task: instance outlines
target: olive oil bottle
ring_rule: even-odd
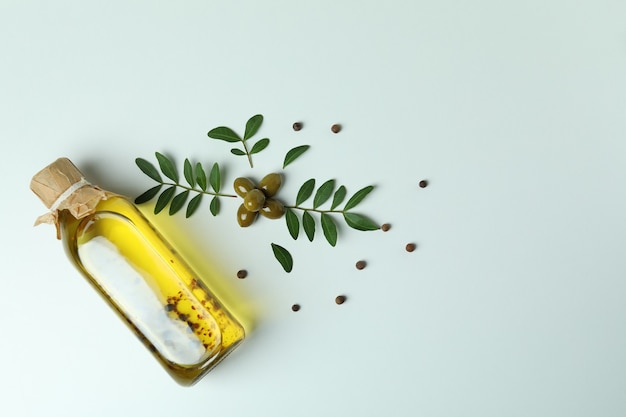
[[[66,252],[78,269],[176,381],[182,385],[192,385],[244,340],[244,328],[210,291],[205,284],[129,200],[89,184],[77,168],[66,158],[62,157],[35,175],[31,182],[31,188],[51,211],[37,220],[36,225],[43,222],[54,223],[57,228],[57,238],[61,238]]]

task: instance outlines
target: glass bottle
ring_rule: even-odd
[[[220,302],[170,245],[128,199],[101,189],[88,183],[80,172],[68,158],[60,158],[34,176],[31,182],[31,188],[51,211],[37,220],[36,224],[45,222],[56,224],[58,238],[62,240],[67,255],[93,287],[143,343],[171,376],[182,385],[192,385],[242,342],[246,333],[241,324]]]

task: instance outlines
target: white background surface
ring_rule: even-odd
[[[626,4],[622,1],[329,1],[47,2],[0,0],[0,128],[3,189],[1,227],[3,238],[0,405],[3,415],[32,416],[192,415],[265,416],[471,416],[622,416],[626,414],[625,216],[626,148]],[[153,160],[154,151],[165,152],[181,163],[184,158],[223,165],[228,186],[237,175],[261,176],[280,169],[285,151],[299,144],[312,144],[311,150],[285,171],[284,199],[293,201],[299,185],[309,178],[335,178],[353,192],[369,183],[378,186],[359,210],[393,226],[389,232],[361,233],[342,227],[336,249],[321,239],[292,241],[283,222],[262,221],[248,230],[240,230],[233,219],[238,202],[224,202],[222,215],[213,219],[206,209],[192,218],[152,218],[200,271],[213,261],[223,273],[223,287],[242,299],[254,327],[244,345],[192,389],[177,386],[91,290],[66,259],[51,227],[30,227],[44,208],[27,187],[32,175],[59,156],[69,156],[95,184],[134,197],[152,185],[132,162],[139,156]],[[206,131],[221,124],[241,131],[248,117],[258,112],[266,116],[258,137],[270,137],[272,145],[256,157],[254,170],[228,153],[228,144],[207,139]],[[270,241],[289,247],[297,263],[292,274],[284,273],[271,255]],[[417,242],[419,250],[409,255],[403,249],[406,242]],[[233,277],[240,267],[251,272],[245,281]],[[342,307],[332,301],[342,292],[350,298]],[[336,136],[328,128],[338,121],[345,128]],[[369,261],[363,272],[353,268],[359,258]],[[298,119],[306,124],[300,133],[290,129]],[[431,180],[428,189],[416,187],[422,178]],[[296,301],[303,307],[297,314],[289,309]]]

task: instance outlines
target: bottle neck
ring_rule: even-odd
[[[83,178],[81,178],[73,184],[57,197],[51,206],[49,212],[37,218],[35,225],[43,223],[55,224],[57,231],[57,238],[60,238],[59,221],[59,216],[64,211],[76,219],[81,219],[95,212],[98,204],[101,200],[105,200],[114,195],[88,182]]]

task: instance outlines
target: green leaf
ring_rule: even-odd
[[[142,158],[136,158],[135,160],[136,164],[142,172],[152,179],[158,182],[163,183],[162,179],[159,173],[152,163]]]
[[[189,190],[185,190],[187,191],[182,192],[174,197],[172,200],[169,210],[169,215],[173,215],[179,211],[184,205],[189,195]]]
[[[197,163],[196,166],[196,180],[198,184],[203,191],[206,191],[207,187],[207,181],[206,174],[201,164],[202,163]]]
[[[300,226],[299,224],[299,220],[297,216],[294,211],[290,209],[286,209],[285,216],[288,229],[290,234],[294,240],[298,239]]]
[[[287,273],[291,272],[293,268],[293,259],[290,253],[285,248],[274,243],[270,243],[275,257]]]
[[[184,176],[189,185],[193,188],[195,184],[195,181],[193,173],[193,168],[189,160],[186,158],[184,162]]]
[[[231,153],[238,156],[243,156],[247,154],[243,151],[237,148],[234,148],[230,150]]]
[[[303,145],[301,146],[295,147],[288,151],[284,159],[283,168],[283,169],[288,165],[291,163],[309,149],[311,147],[308,145]]]
[[[374,188],[373,186],[367,186],[356,192],[348,201],[344,207],[344,211],[347,211],[353,208],[363,200]]]
[[[178,174],[171,160],[166,156],[158,152],[155,153],[161,170],[164,175],[172,180],[177,183],[178,181]]]
[[[335,180],[331,179],[322,184],[318,189],[315,195],[314,199],[313,208],[317,208],[324,203],[329,199],[333,191],[335,183]]]
[[[368,218],[360,214],[354,213],[345,212],[343,214],[345,220],[349,227],[357,230],[366,231],[377,230],[380,226]]]
[[[186,218],[189,218],[197,209],[198,208],[203,196],[203,194],[199,194],[197,195],[191,199],[187,206],[186,213]]]
[[[333,200],[331,206],[331,210],[333,210],[337,207],[342,203],[346,196],[347,191],[345,186],[341,185],[337,190],[334,195]]]
[[[174,195],[177,186],[171,186],[161,193],[158,198],[156,204],[154,208],[154,214],[160,213],[167,205],[170,201]]]
[[[135,204],[141,204],[146,202],[150,200],[156,196],[162,187],[162,184],[156,186],[151,188],[145,192],[143,193],[134,200]]]
[[[219,197],[215,196],[211,200],[209,208],[212,215],[215,216],[219,213],[220,205]]]
[[[209,179],[209,183],[216,193],[219,193],[221,185],[221,176],[219,167],[218,163],[214,163],[210,172]]]
[[[309,179],[302,185],[297,194],[296,201],[296,206],[300,205],[310,197],[315,187],[315,179]]]
[[[309,241],[313,241],[315,233],[315,223],[314,219],[311,214],[307,211],[304,211],[302,221],[304,230],[306,234]]]
[[[214,139],[223,140],[227,142],[232,142],[230,143],[241,141],[241,137],[231,129],[223,126],[215,128],[208,132],[208,136]]]
[[[250,154],[255,154],[263,150],[269,145],[270,141],[268,138],[264,138],[255,143],[250,151]]]
[[[335,224],[330,215],[326,213],[321,213],[321,222],[322,228],[324,235],[331,246],[335,247],[337,240],[337,228]]]
[[[247,121],[244,136],[244,140],[246,140],[255,135],[260,127],[263,121],[263,116],[259,114],[258,114],[254,116],[253,116]]]

